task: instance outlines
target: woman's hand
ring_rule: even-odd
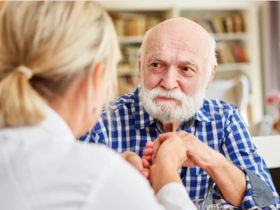
[[[149,168],[146,163],[142,160],[141,159],[136,153],[129,151],[125,151],[125,152],[120,154],[122,158],[126,160],[128,162],[140,172],[144,177],[148,179],[150,174],[150,172]]]
[[[153,148],[152,163],[153,164],[158,163],[156,162],[161,162],[165,163],[167,161],[171,161],[174,166],[178,169],[182,166],[182,165],[187,159],[187,154],[186,156],[187,151],[186,147],[184,145],[182,140],[176,133],[170,132],[171,133],[160,134],[158,138],[158,139],[155,140]]]
[[[165,134],[161,134],[158,138],[154,143],[152,150],[146,147],[144,156],[146,160],[149,159],[153,160],[153,164],[150,168],[151,171],[150,182],[156,194],[164,185],[174,182],[182,184],[181,179],[177,171],[185,161],[186,161],[187,157],[186,153],[187,151],[180,137],[174,133],[167,133]],[[148,158],[152,152],[153,154],[153,158]]]

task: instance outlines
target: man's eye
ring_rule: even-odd
[[[187,71],[192,70],[188,67],[184,67],[183,70],[185,71]]]
[[[158,63],[152,63],[152,66],[155,67],[160,67],[160,64]]]

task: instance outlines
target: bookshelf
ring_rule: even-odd
[[[242,40],[246,41],[248,38],[248,34],[246,33],[239,33],[225,34],[221,34],[215,33],[217,34],[212,34],[215,38],[216,41],[221,41],[238,40]],[[144,36],[118,36],[120,44],[132,44],[136,43],[137,44],[142,43],[143,37]]]
[[[249,79],[251,84],[250,104],[248,116],[251,116],[250,123],[257,123],[261,121],[263,116],[262,86],[261,79],[260,50],[259,34],[258,15],[258,2],[232,1],[223,1],[215,2],[211,1],[203,2],[199,1],[193,2],[188,1],[184,2],[152,2],[135,2],[100,2],[113,18],[119,38],[119,40],[123,55],[123,61],[119,64],[118,71],[120,88],[119,95],[121,95],[134,90],[140,81],[137,60],[137,50],[140,46],[143,39],[144,31],[155,24],[170,18],[181,17],[185,17],[193,20],[200,24],[214,36],[217,43],[217,51],[219,62],[215,79],[225,79],[242,74],[246,75]],[[127,31],[123,31],[120,26],[124,27]],[[117,27],[116,20],[123,19],[119,21]],[[239,26],[235,24],[239,22]]]

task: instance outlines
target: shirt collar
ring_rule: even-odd
[[[202,122],[210,122],[214,121],[214,118],[211,116],[210,111],[211,110],[207,110],[207,107],[205,105],[205,101],[204,99],[204,103],[200,110],[195,114],[195,120]]]
[[[49,106],[47,104],[46,109],[46,116],[44,120],[40,123],[37,125],[42,127],[45,129],[49,130],[52,134],[52,135],[60,137],[61,139],[65,139],[67,141],[75,141],[75,139],[74,135],[72,131],[68,125],[62,117],[54,110]]]
[[[135,112],[135,129],[139,130],[140,129],[144,129],[142,128],[148,127],[152,124],[157,122],[157,120],[152,116],[148,114],[143,105],[143,103],[142,99],[140,95],[141,88],[141,84],[139,84],[139,85],[135,91],[134,92]],[[209,106],[206,107],[205,104],[205,100],[204,103],[200,110],[195,114],[195,120],[202,122],[209,122],[214,121],[214,119],[210,114]]]

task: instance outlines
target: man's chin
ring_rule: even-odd
[[[171,105],[164,105],[160,104],[162,105],[156,104],[154,102],[154,104],[157,108],[158,109],[162,111],[173,111],[179,108],[177,105],[169,106]]]

